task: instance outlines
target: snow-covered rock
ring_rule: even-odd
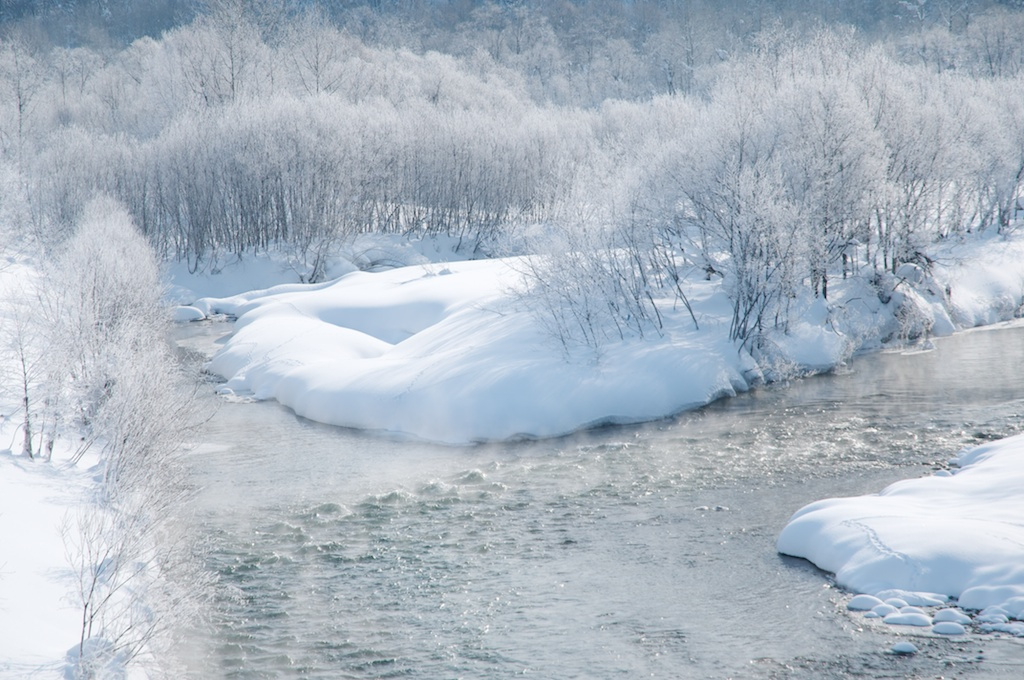
[[[908,641],[902,641],[891,646],[891,652],[898,655],[911,655],[915,654],[919,651],[915,644]]]
[[[172,317],[175,322],[189,322],[202,320],[206,318],[206,314],[201,310],[193,306],[185,305],[181,305],[174,308],[172,312]]]
[[[954,636],[957,635],[965,635],[967,631],[964,626],[960,623],[952,621],[937,622],[932,628],[931,632],[940,635]]]
[[[934,613],[933,620],[938,623],[947,622],[958,623],[964,625],[970,624],[972,620],[970,616],[959,610],[954,608],[945,608]]]
[[[847,608],[852,611],[868,611],[881,604],[883,604],[880,599],[871,595],[862,594],[856,596],[847,604]]]
[[[901,625],[921,627],[927,627],[932,625],[932,618],[922,613],[910,613],[896,612],[884,617],[883,622],[890,625]]]

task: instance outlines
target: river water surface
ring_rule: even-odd
[[[875,354],[856,359],[842,372],[763,389],[658,423],[595,430],[556,440],[455,448],[400,441],[306,422],[274,403],[230,403],[208,396],[213,415],[190,462],[197,487],[198,534],[210,547],[209,567],[221,577],[211,632],[197,636],[189,656],[197,677],[230,678],[661,678],[1024,677],[1024,646],[1018,640],[977,637],[955,641],[869,622],[845,611],[845,594],[808,563],[777,555],[775,539],[793,511],[819,498],[876,492],[892,481],[932,473],[961,448],[1022,431],[1024,327],[967,333],[936,341],[935,351]],[[229,326],[205,324],[188,327],[179,342],[206,353]],[[922,650],[915,657],[896,657],[887,650],[906,635]]]

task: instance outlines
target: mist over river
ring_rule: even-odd
[[[211,416],[189,461],[198,488],[196,535],[210,547],[209,566],[221,578],[211,631],[196,635],[187,651],[196,677],[257,678],[497,678],[527,676],[546,678],[759,678],[924,677],[1017,678],[1024,675],[1024,645],[1018,640],[975,636],[952,641],[847,615],[843,592],[809,563],[777,555],[774,542],[793,511],[819,498],[876,492],[895,480],[931,474],[963,447],[1022,431],[1024,326],[958,334],[935,341],[933,351],[890,352],[859,357],[838,373],[766,387],[666,421],[588,431],[560,439],[462,447],[435,446],[320,425],[297,417],[274,402],[243,403],[207,396]],[[230,327],[219,322],[182,326],[178,343],[207,357]],[[893,642],[910,638],[922,651],[911,658],[888,653]]]

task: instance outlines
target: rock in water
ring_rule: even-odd
[[[934,615],[933,620],[938,623],[943,622],[953,622],[965,625],[971,623],[971,617],[959,610],[951,608],[947,608],[937,611]]]
[[[873,609],[874,607],[883,603],[880,599],[871,595],[862,594],[856,596],[848,603],[847,608],[848,610],[857,611],[867,611]]]
[[[946,621],[935,624],[932,628],[932,632],[936,634],[945,635],[962,635],[966,634],[966,629],[959,623],[951,621]]]

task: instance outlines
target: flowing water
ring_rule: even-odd
[[[619,678],[1024,677],[1024,647],[1019,640],[976,637],[956,642],[869,622],[845,611],[845,594],[809,563],[777,555],[774,540],[794,510],[819,498],[875,492],[894,480],[929,474],[964,446],[1019,432],[1024,410],[1024,327],[968,333],[937,341],[935,351],[878,354],[857,358],[842,372],[759,390],[668,420],[638,426],[605,428],[555,440],[457,448],[406,442],[305,422],[274,403],[219,403],[190,462],[197,486],[198,533],[210,544],[210,566],[222,580],[211,633],[196,638],[191,654],[196,676],[234,678]],[[190,327],[181,344],[205,350],[226,326]],[[915,657],[896,657],[887,650],[906,634],[922,649]]]

